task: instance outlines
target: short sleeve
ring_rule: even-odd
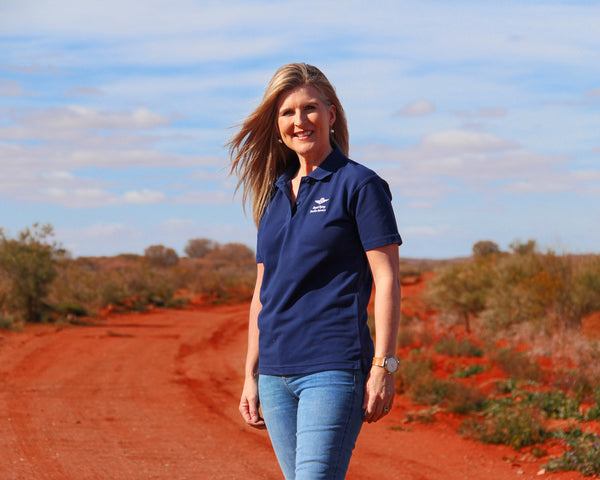
[[[374,175],[361,185],[356,194],[354,206],[356,224],[361,242],[365,251],[370,250],[392,244],[401,244],[402,240],[398,230],[395,216],[391,202],[392,196],[388,184],[376,175]]]
[[[259,227],[257,235],[257,240],[256,244],[257,244],[255,259],[257,264],[259,263],[263,263],[264,262],[264,258],[262,250],[262,244],[260,240],[260,227]]]

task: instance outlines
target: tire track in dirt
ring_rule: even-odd
[[[275,478],[276,466],[272,458],[270,471],[263,462],[254,465],[247,456],[234,454],[238,445],[259,453],[258,459],[265,460],[270,452],[265,436],[252,435],[241,428],[227,390],[216,391],[205,375],[195,378],[193,374],[204,370],[200,366],[204,361],[201,355],[189,366],[195,392],[180,381],[178,357],[185,347],[200,338],[199,346],[210,338],[228,319],[206,315],[201,311],[161,312],[156,314],[111,319],[110,330],[103,326],[46,331],[43,336],[10,334],[26,353],[12,356],[8,348],[1,348],[0,361],[3,382],[0,398],[0,479],[191,479]],[[226,403],[228,412],[212,411],[199,401],[205,395],[216,405]],[[224,374],[218,370],[210,374],[221,378]],[[229,391],[238,389],[238,385],[229,386]],[[261,444],[265,459],[260,457]]]
[[[248,305],[114,316],[93,326],[60,329],[50,326],[28,326],[23,333],[1,333],[0,345],[0,480],[146,480],[150,479],[203,480],[281,479],[266,432],[253,430],[245,426],[236,408],[243,383]],[[490,480],[537,479],[538,464],[518,461],[506,462],[503,458],[517,458],[518,454],[509,448],[482,445],[459,436],[450,424],[404,424],[403,419],[406,411],[414,408],[405,397],[397,396],[393,411],[379,423],[364,426],[349,469],[348,480]],[[577,472],[551,475],[551,480],[568,480],[579,478]]]

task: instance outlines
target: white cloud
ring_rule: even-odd
[[[494,118],[503,117],[507,115],[507,110],[502,107],[484,107],[478,109],[478,116],[485,118]]]
[[[90,86],[80,86],[78,87],[69,88],[65,93],[66,96],[98,96],[103,95],[102,90],[98,88]]]
[[[76,180],[75,176],[69,171],[65,171],[57,170],[58,171],[45,172],[41,172],[41,176],[45,178],[50,181],[65,181],[70,183]]]
[[[23,89],[20,83],[16,81],[9,79],[0,79],[0,97],[5,96],[10,97],[23,96],[27,94]]]
[[[146,236],[143,230],[137,227],[133,223],[109,222],[111,223],[101,222],[89,226],[81,227],[55,227],[55,238],[68,250],[72,252],[76,255],[113,255],[121,253],[132,252],[142,253],[144,246],[144,241]]]
[[[179,218],[169,218],[159,223],[157,227],[160,229],[175,230],[182,230],[187,231],[192,228],[197,228],[197,222],[193,220],[189,219]]]
[[[465,118],[498,118],[506,116],[508,112],[505,107],[479,107],[475,112],[467,111],[460,111],[454,112],[457,116]]]
[[[424,136],[421,141],[421,147],[426,150],[449,152],[486,152],[510,149],[517,147],[516,142],[506,140],[490,134],[477,132],[453,130],[455,131],[449,131],[435,132]]]
[[[425,210],[430,210],[434,208],[435,207],[435,203],[430,200],[425,200],[418,199],[410,201],[409,201],[404,204],[405,209],[414,209],[418,210],[422,209]]]
[[[448,227],[444,226],[412,226],[403,226],[402,229],[403,234],[407,236],[420,237],[439,237],[444,235],[448,231]]]
[[[576,171],[574,161],[566,156],[542,154],[525,150],[515,142],[484,133],[461,131],[443,131],[425,135],[418,145],[401,149],[392,149],[386,146],[370,145],[361,150],[366,161],[376,161],[377,170],[402,197],[416,199],[431,198],[436,199],[456,193],[476,192],[483,193],[520,193],[578,191],[592,193],[598,191],[595,186],[600,178],[600,170]]]
[[[591,90],[587,92],[586,91],[586,96],[593,97],[600,97],[600,87],[598,87],[596,88]]]
[[[426,100],[419,100],[406,105],[398,112],[398,115],[405,116],[420,116],[429,114],[435,112],[436,108],[434,104],[431,103]]]
[[[123,196],[123,202],[130,204],[154,204],[162,202],[166,200],[167,198],[165,194],[161,192],[154,191],[146,189],[136,191],[130,191],[126,192]]]
[[[117,8],[101,0],[22,0],[0,3],[3,33],[0,39],[0,67],[6,80],[0,82],[0,196],[16,202],[39,202],[41,210],[62,216],[63,224],[77,222],[83,212],[72,212],[73,207],[110,207],[93,211],[116,219],[132,210],[146,212],[138,218],[120,221],[134,225],[144,217],[166,222],[167,208],[153,208],[159,202],[172,204],[180,214],[239,209],[239,196],[233,199],[233,179],[223,180],[214,167],[226,165],[226,128],[244,118],[258,101],[271,75],[283,61],[305,60],[321,67],[337,87],[349,118],[353,151],[390,181],[396,203],[419,210],[419,216],[404,220],[424,235],[417,225],[436,225],[440,205],[451,218],[461,200],[483,198],[497,205],[514,194],[524,215],[533,216],[529,193],[548,192],[549,208],[567,217],[587,216],[589,198],[581,201],[573,216],[568,211],[576,202],[571,194],[566,202],[564,192],[577,192],[577,198],[599,194],[597,161],[597,119],[600,37],[596,35],[600,6],[583,2],[437,2],[398,2],[386,0],[367,11],[361,2],[351,0],[347,7],[309,0],[291,17],[287,3],[173,0],[167,9],[161,0],[122,0]],[[133,234],[110,237],[111,248],[128,250],[151,243]],[[224,229],[207,216],[192,217],[202,226],[204,236],[224,237]],[[592,236],[564,225],[565,220],[544,227],[567,230],[595,246]],[[481,225],[481,218],[474,215],[459,222]],[[170,229],[186,228],[185,217],[179,227],[175,219]],[[219,205],[215,209],[195,205]]]
[[[550,171],[546,170],[540,172],[539,176],[532,176],[528,178],[511,181],[510,180],[500,187],[501,191],[509,193],[521,194],[545,192],[557,193],[562,192],[576,192],[580,195],[600,195],[600,170],[572,171]]]
[[[206,191],[191,191],[185,193],[174,199],[175,204],[191,204],[214,205],[230,205],[234,203],[234,197],[232,192],[228,192],[218,191],[214,192]]]
[[[36,201],[45,204],[54,204],[69,208],[84,208],[115,205],[120,202],[116,194],[100,188],[70,188],[48,187],[43,189],[38,193],[28,192],[21,196],[28,198],[31,201]]]
[[[197,221],[191,219],[181,218],[169,218],[160,222],[153,227],[153,237],[157,238],[161,242],[170,246],[178,248],[183,252],[184,242],[192,238],[205,237],[204,231],[205,227],[199,225]]]
[[[71,129],[77,130],[82,129],[88,130],[105,129],[146,129],[169,124],[171,120],[162,115],[152,112],[146,108],[141,107],[129,112],[113,112],[99,111],[82,105],[73,105],[69,106],[37,110],[22,118],[23,124],[32,128],[56,130]]]

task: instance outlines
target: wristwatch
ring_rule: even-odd
[[[381,367],[386,369],[388,373],[392,374],[397,371],[399,364],[399,360],[394,356],[389,356],[385,357],[373,357],[373,365]]]

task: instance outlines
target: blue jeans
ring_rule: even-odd
[[[259,394],[262,412],[275,453],[286,480],[311,480],[324,479],[331,480],[344,479],[356,440],[362,426],[364,413],[362,407],[366,377],[361,371],[345,370],[330,370],[306,375],[282,376],[259,375]]]

